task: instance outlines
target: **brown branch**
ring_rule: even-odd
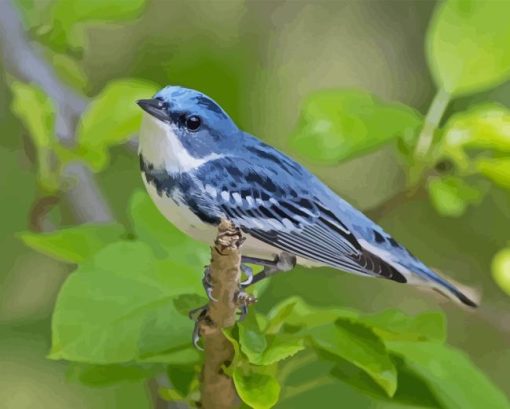
[[[240,402],[235,389],[232,379],[223,372],[223,368],[229,365],[234,357],[234,351],[232,345],[224,336],[222,329],[233,326],[236,321],[237,301],[240,285],[240,268],[241,256],[239,248],[243,240],[241,233],[231,222],[223,220],[218,227],[218,234],[214,246],[211,250],[212,255],[209,273],[213,287],[213,296],[216,300],[209,303],[207,313],[204,319],[199,322],[201,334],[204,340],[205,348],[205,359],[202,374],[201,397],[201,407],[208,409],[228,409],[238,407]]]

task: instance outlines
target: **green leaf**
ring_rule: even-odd
[[[52,152],[54,147],[57,143],[54,133],[55,117],[55,110],[51,100],[44,92],[41,88],[31,84],[27,84],[16,81],[12,81],[10,85],[13,95],[12,108],[13,112],[22,122],[28,131],[36,149],[39,182],[44,189],[49,192],[57,191],[59,184],[58,172],[53,162]]]
[[[199,294],[203,292],[200,281],[201,272],[169,259],[157,260],[148,246],[141,242],[117,242],[107,246],[82,264],[65,282],[58,297],[52,319],[52,347],[50,357],[90,363],[107,364],[149,359],[158,354],[168,353],[190,347],[189,337],[194,323],[176,310],[173,299],[180,294]]]
[[[76,60],[66,54],[53,52],[48,49],[47,55],[60,79],[71,86],[79,90],[83,90],[86,88],[88,80],[84,70]]]
[[[291,144],[294,149],[305,158],[319,163],[332,164],[372,150],[400,136],[416,132],[422,122],[420,115],[408,107],[401,104],[383,102],[365,92],[356,90],[327,90],[314,93],[306,101],[302,110],[298,126],[291,139]]]
[[[244,363],[234,369],[233,378],[236,389],[240,397],[246,404],[255,409],[268,409],[274,406],[278,401],[280,393],[280,386],[276,379],[275,372],[276,368],[272,366],[268,367],[251,365],[247,363]]]
[[[145,4],[145,0],[75,0],[71,1],[63,0],[55,0],[52,5],[49,20],[40,22],[44,29],[41,34],[41,39],[55,49],[64,51],[70,48],[74,49],[83,47],[85,38],[83,31],[83,25],[77,23],[94,22],[103,22],[116,21],[134,18],[140,14]]]
[[[476,167],[478,171],[486,177],[492,180],[496,184],[506,189],[510,189],[510,157],[503,158],[494,158],[480,159],[476,161]]]
[[[499,251],[494,257],[492,263],[492,274],[494,279],[501,289],[510,295],[510,248],[506,248]]]
[[[380,338],[368,327],[362,324],[354,322],[348,319],[338,319],[334,325],[326,325],[313,328],[309,332],[312,341],[315,347],[341,359],[346,360],[367,373],[389,396],[393,396],[397,387],[397,374],[396,369],[387,352],[385,346]]]
[[[460,147],[468,149],[487,149],[502,152],[510,152],[510,111],[507,107],[491,103],[476,106],[452,116],[446,125],[443,140],[447,148],[453,148]]]
[[[271,333],[280,328],[282,324],[298,327],[310,328],[333,323],[337,318],[348,318],[357,319],[359,314],[351,310],[334,307],[335,308],[319,308],[310,306],[303,301],[300,297],[290,297],[274,307],[268,314],[269,319],[268,324],[267,331]]]
[[[460,178],[455,176],[440,177],[431,178],[427,186],[431,201],[438,213],[444,216],[455,217],[459,217],[464,214],[469,205],[479,203],[482,197],[482,192],[476,188],[469,185]]]
[[[71,380],[76,380],[88,386],[99,387],[110,386],[116,383],[123,382],[130,382],[137,381],[149,378],[161,371],[161,367],[154,365],[124,364],[98,365],[79,363],[72,363],[68,372],[68,378]]]
[[[124,142],[134,135],[140,128],[142,117],[142,112],[136,104],[137,100],[151,96],[159,89],[155,84],[136,79],[123,79],[110,82],[92,101],[83,115],[80,121],[77,132],[77,138],[80,148],[80,155],[97,171],[103,169],[108,160],[108,147]]]
[[[363,316],[359,317],[359,322],[371,327],[376,334],[385,340],[398,340],[423,341],[427,340],[444,342],[446,338],[446,321],[443,313],[439,312],[429,312],[420,314],[413,317],[395,309],[393,309],[371,315]]]
[[[463,353],[445,345],[430,342],[430,343],[393,342],[389,344],[389,348],[404,359],[406,365],[425,381],[438,400],[445,409],[476,409],[489,407],[493,409],[510,409],[510,403],[503,393],[493,385],[490,381]]]
[[[386,394],[380,386],[373,381],[365,372],[346,361],[340,360],[332,370],[331,375],[367,395],[384,402],[400,403],[401,404],[432,408],[436,409],[441,407],[428,386],[423,380],[396,358],[397,363],[398,377],[398,387],[394,396],[390,397]]]
[[[125,234],[125,229],[122,225],[115,223],[110,224],[86,224],[59,230],[47,233],[41,233],[25,232],[18,234],[22,241],[29,247],[39,252],[59,260],[75,263],[79,263],[92,256],[108,244],[118,240]]]
[[[133,226],[136,237],[150,245],[156,254],[161,257],[170,257],[174,260],[197,266],[197,269],[203,269],[204,265],[208,264],[210,256],[210,251],[208,245],[196,242],[180,231],[167,220],[158,210],[146,192],[139,190],[134,193],[131,198],[129,204],[129,213]]]
[[[167,371],[168,377],[173,387],[181,396],[186,397],[190,393],[193,380],[196,380],[198,373],[197,368],[187,365],[168,365]]]
[[[510,13],[510,3],[506,1],[462,0],[451,0],[443,2],[439,5],[430,26],[427,39],[427,54],[432,73],[438,86],[453,95],[462,95],[481,91],[495,86],[510,78],[510,26],[507,18]]]

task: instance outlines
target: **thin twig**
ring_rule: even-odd
[[[439,89],[434,98],[425,117],[423,127],[418,138],[415,150],[415,158],[421,160],[427,156],[433,143],[434,134],[439,125],[450,100],[450,95],[442,89]]]

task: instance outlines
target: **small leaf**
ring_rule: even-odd
[[[47,233],[39,233],[25,232],[18,234],[22,241],[29,247],[39,252],[59,260],[75,263],[79,263],[92,256],[108,244],[118,240],[124,235],[125,231],[123,226],[116,223],[110,224],[86,224],[59,230]]]
[[[427,53],[430,67],[437,84],[448,93],[455,95],[463,95],[481,91],[495,86],[510,78],[510,26],[507,18],[510,13],[510,3],[506,1],[460,0],[448,0],[439,5],[430,26],[427,39]]]
[[[487,377],[462,353],[448,346],[437,343],[429,342],[415,343],[417,342],[389,342],[389,348],[396,354],[402,357],[408,367],[425,381],[444,409],[476,409],[489,407],[493,409],[510,409],[510,403],[503,393],[493,385]]]
[[[238,323],[239,333],[239,343],[243,352],[251,363],[258,365],[270,365],[294,355],[298,352],[304,349],[303,338],[284,334],[283,333],[266,335],[261,330],[254,313],[250,312],[242,323]]]
[[[496,104],[484,104],[473,107],[466,111],[455,114],[448,121],[446,125],[443,140],[445,145],[449,148],[461,147],[468,149],[486,149],[504,152],[510,152],[510,110],[503,106]]]
[[[94,170],[99,171],[105,166],[108,158],[107,151],[108,147],[124,142],[134,135],[139,130],[142,117],[142,111],[136,104],[137,100],[151,96],[156,92],[158,87],[152,83],[136,79],[124,79],[110,82],[92,101],[80,121],[77,132],[77,138],[80,148],[80,153],[84,159],[90,163]]]
[[[482,197],[482,192],[474,187],[467,184],[460,178],[453,176],[438,178],[432,178],[429,182],[427,186],[431,201],[438,213],[444,216],[459,217],[464,214],[469,205],[479,203]]]
[[[280,386],[276,379],[274,367],[268,367],[251,365],[247,363],[244,363],[234,369],[233,378],[236,389],[240,397],[246,404],[255,409],[268,409],[274,406],[278,401],[280,393]]]
[[[510,248],[506,248],[499,251],[494,257],[492,263],[492,274],[494,279],[501,289],[510,295]]]
[[[78,90],[84,90],[87,85],[87,77],[85,72],[77,61],[66,54],[53,52],[49,51],[47,54],[54,68],[60,79]]]
[[[179,294],[202,294],[200,280],[201,272],[169,259],[157,260],[148,246],[141,242],[117,242],[110,244],[80,265],[76,271],[68,277],[59,294],[52,319],[52,347],[50,357],[90,363],[107,364],[146,360],[164,354],[190,347],[189,335],[194,324],[175,309],[174,300]]]
[[[59,184],[59,179],[58,172],[53,161],[52,154],[54,147],[57,143],[54,132],[55,118],[55,111],[51,99],[37,86],[16,81],[12,81],[10,85],[13,95],[12,109],[14,113],[21,120],[28,131],[36,149],[39,182],[45,191],[52,192],[58,190]]]
[[[377,335],[386,340],[403,340],[416,341],[435,340],[443,342],[446,338],[446,324],[444,314],[440,312],[430,312],[417,315],[413,317],[409,316],[398,310],[394,309],[371,315],[363,316],[359,318],[359,322],[364,324],[370,326]]]
[[[304,157],[320,163],[331,164],[371,151],[388,142],[406,134],[413,133],[421,126],[422,120],[419,114],[402,104],[385,103],[362,91],[352,90],[327,90],[315,93],[308,98],[302,110],[298,126],[292,137],[291,142],[293,148]]]
[[[68,374],[69,379],[73,380],[77,380],[82,383],[89,386],[98,387],[110,386],[120,382],[131,382],[146,379],[156,375],[161,370],[161,366],[151,365],[125,364],[98,365],[79,363],[72,363],[69,369]]]
[[[118,21],[133,18],[139,15],[145,4],[145,0],[74,0],[70,2],[66,0],[55,0],[50,7],[51,12],[48,21],[44,21],[44,27],[46,30],[41,36],[42,40],[56,50],[65,51],[70,48],[75,49],[83,47],[85,38],[83,31],[83,24],[77,23]]]
[[[309,331],[310,336],[313,343],[317,348],[351,363],[366,372],[389,396],[393,396],[397,387],[397,373],[395,367],[390,358],[382,341],[371,329],[364,325],[345,319],[338,319],[334,325],[326,325],[314,328]]]
[[[198,375],[197,370],[193,366],[185,365],[169,365],[167,368],[168,377],[173,387],[181,396],[186,397],[189,393],[191,389],[191,385],[193,381]]]
[[[380,386],[373,381],[365,372],[346,361],[339,360],[336,366],[332,369],[331,374],[335,377],[365,394],[384,402],[389,402],[415,406],[432,408],[436,409],[441,407],[426,383],[410,369],[396,359],[398,363],[398,387],[394,396],[390,397],[384,392]]]
[[[492,180],[496,184],[505,189],[510,189],[510,156],[505,158],[494,158],[480,159],[476,161],[476,167],[478,171],[486,177]]]

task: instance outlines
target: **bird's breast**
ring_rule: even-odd
[[[160,191],[152,184],[148,182],[142,173],[143,180],[148,193],[158,209],[165,217],[168,220],[180,230],[195,239],[209,244],[213,242],[216,234],[216,230],[215,226],[204,222],[194,213],[190,209],[183,201],[179,191],[176,189],[171,192],[169,197],[165,191]]]

